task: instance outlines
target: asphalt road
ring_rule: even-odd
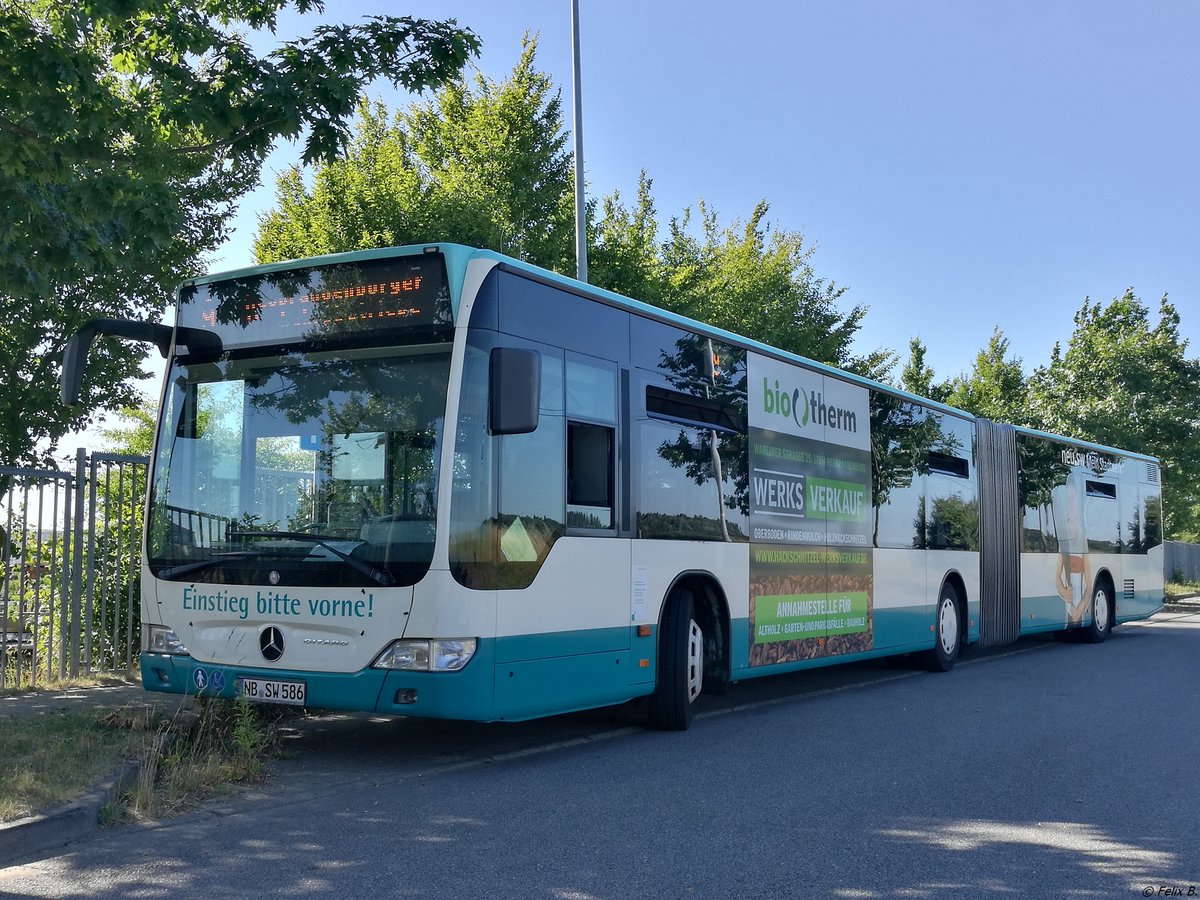
[[[519,725],[488,726],[329,716],[302,721],[289,736],[289,752],[266,787],[159,826],[118,826],[62,855],[0,871],[0,897],[447,897],[451,898],[808,897],[1084,897],[1200,896],[1200,616],[1161,614],[1150,623],[1124,625],[1100,646],[1028,640],[996,653],[971,655],[948,675],[929,675],[886,664],[841,667],[737,685],[723,698],[708,699],[690,731],[679,735],[643,731],[634,706]]]

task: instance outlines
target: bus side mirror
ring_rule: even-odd
[[[220,353],[223,347],[218,335],[195,328],[181,327],[174,330],[169,326],[158,323],[104,318],[92,320],[86,323],[69,339],[63,355],[60,388],[60,395],[63,405],[70,406],[77,405],[87,358],[95,338],[104,334],[155,344],[163,358],[167,357],[170,349],[173,333],[179,343],[187,345],[191,352]]]
[[[489,378],[489,432],[494,435],[531,433],[536,430],[539,419],[540,379],[540,354],[534,350],[506,347],[498,347],[491,350]]]
[[[64,405],[73,407],[78,401],[86,361],[93,342],[98,335],[107,334],[155,344],[164,358],[168,355],[172,334],[172,328],[158,323],[112,319],[93,319],[82,326],[69,340],[63,355],[60,389],[60,396]]]
[[[60,399],[64,406],[75,406],[78,402],[85,363],[95,333],[80,332],[71,336],[64,352],[60,385]]]

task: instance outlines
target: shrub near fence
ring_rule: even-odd
[[[79,452],[74,472],[0,467],[0,687],[19,686],[91,672],[129,669],[136,658],[140,638],[139,597],[141,522],[148,459],[141,457]]]

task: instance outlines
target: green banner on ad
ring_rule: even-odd
[[[865,484],[811,477],[807,478],[807,507],[812,514],[823,515],[827,520],[846,521],[866,523],[868,514],[867,491]]]
[[[868,628],[868,614],[870,599],[868,592],[847,592],[839,595],[813,594],[762,596],[756,597],[755,643],[762,643],[865,632]]]

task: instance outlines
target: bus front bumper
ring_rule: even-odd
[[[432,672],[385,670],[368,667],[351,673],[323,673],[198,662],[191,657],[143,652],[140,659],[143,688],[147,691],[229,699],[242,696],[243,681],[249,680],[260,685],[303,685],[303,704],[293,702],[294,688],[265,701],[308,708],[371,712],[389,715],[484,721],[494,721],[494,671],[491,648],[480,647],[473,659],[459,672]]]

